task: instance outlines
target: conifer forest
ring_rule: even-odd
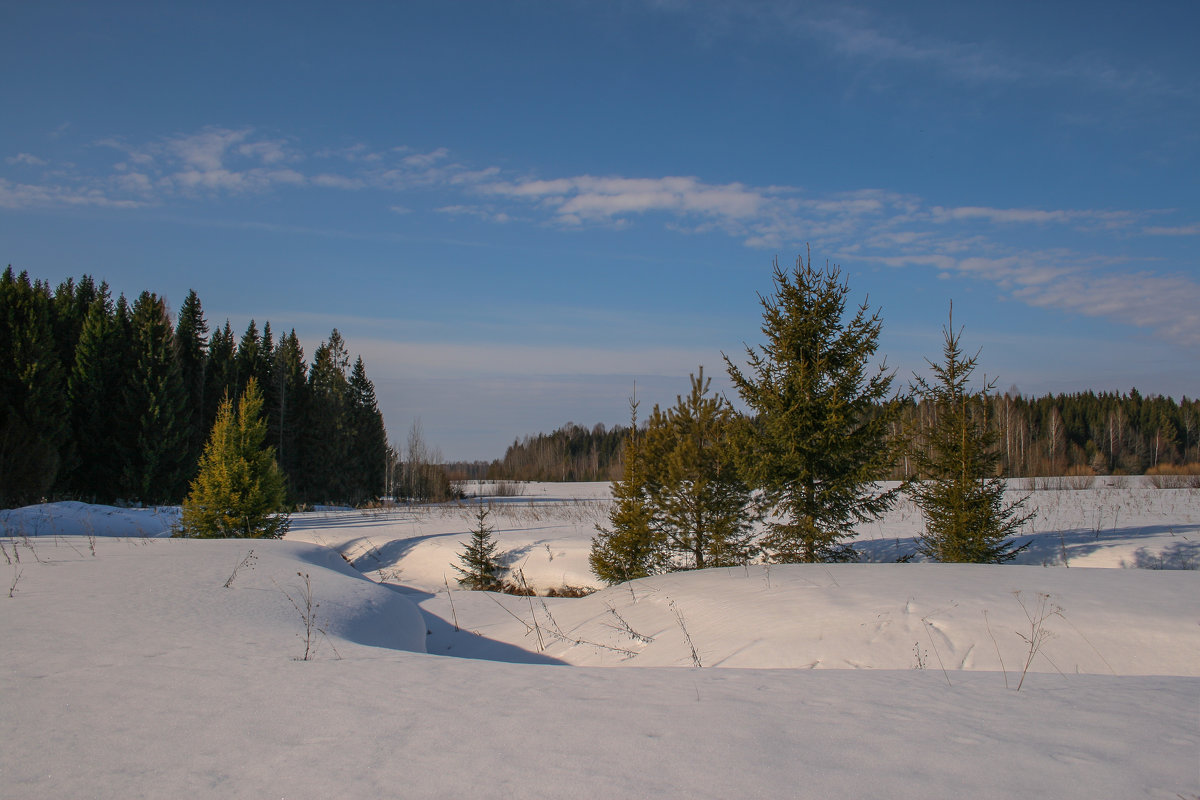
[[[0,283],[0,507],[18,506],[53,497],[107,504],[178,504],[186,495],[223,402],[236,402],[253,379],[261,391],[266,440],[284,476],[290,504],[336,503],[357,504],[382,495],[394,461],[372,383],[361,358],[353,361],[337,329],[316,348],[309,363],[294,330],[277,336],[267,321],[260,330],[253,320],[239,338],[227,323],[210,328],[197,293],[189,293],[173,321],[165,299],[145,290],[132,302],[87,276],[52,287],[8,268]]]

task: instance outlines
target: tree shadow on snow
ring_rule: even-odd
[[[424,618],[427,632],[426,645],[428,654],[470,659],[522,664],[565,665],[561,660],[489,638],[465,629],[456,630],[453,623],[425,609],[421,603],[436,596],[427,592],[410,587],[382,584],[415,603]]]
[[[1080,529],[1041,532],[1014,536],[1013,541],[1017,546],[1030,545],[1011,563],[1027,565],[1062,566],[1072,560],[1106,549],[1131,546],[1140,537],[1168,535],[1179,539],[1173,543],[1135,549],[1133,563],[1122,562],[1126,567],[1148,569],[1200,569],[1200,526],[1192,524],[1134,526],[1104,530]],[[869,563],[891,563],[910,553],[913,561],[926,561],[924,557],[917,554],[917,540],[914,536],[893,538],[855,541],[852,546],[860,553],[859,561]]]

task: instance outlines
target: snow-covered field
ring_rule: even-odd
[[[452,565],[474,521],[473,504],[377,511],[321,511],[297,516],[285,541],[189,541],[168,538],[178,509],[119,509],[64,503],[0,512],[0,709],[0,797],[115,797],[959,797],[1198,798],[1200,780],[1200,491],[1132,486],[1032,492],[1039,513],[1020,564],[1000,566],[876,563],[719,569],[642,579],[576,599],[503,596],[457,590]],[[595,586],[585,560],[594,525],[606,519],[608,484],[530,484],[519,497],[493,498],[491,518],[501,548],[534,587]],[[889,562],[912,550],[921,517],[905,503],[858,535],[868,561]]]

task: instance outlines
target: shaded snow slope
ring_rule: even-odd
[[[365,579],[334,551],[303,543],[232,540],[184,540],[98,539],[93,557],[87,541],[71,538],[6,541],[6,556],[20,559],[19,565],[4,565],[19,580],[2,611],[7,635],[41,637],[35,648],[7,653],[14,663],[35,669],[48,652],[72,652],[81,647],[110,648],[123,663],[149,657],[167,663],[185,663],[199,653],[210,651],[250,657],[302,657],[306,627],[293,601],[307,611],[303,574],[309,575],[317,628],[309,641],[319,654],[359,646],[424,651],[425,628],[416,607],[393,590]],[[238,570],[229,589],[223,585],[250,553],[250,562]],[[35,614],[23,611],[32,604]]]
[[[178,506],[138,508],[122,508],[68,501],[36,505],[18,509],[0,510],[0,534],[6,537],[65,536],[92,536],[144,538],[159,538],[171,536],[182,515]]]

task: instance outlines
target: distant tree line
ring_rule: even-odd
[[[1182,467],[1200,462],[1200,399],[1143,396],[1134,388],[1127,393],[1090,391],[1028,398],[1012,387],[1004,393],[989,393],[984,417],[986,425],[997,434],[997,476],[1006,477],[1061,476],[1068,474],[1141,474],[1166,467]],[[530,480],[547,481],[614,480],[622,475],[625,443],[631,429],[623,425],[586,427],[570,423],[549,434],[528,435],[509,446],[502,460],[447,464],[455,479]],[[914,397],[897,401],[902,409],[891,425],[895,434],[919,424],[935,422],[938,412],[933,402]],[[912,459],[903,454],[888,476],[899,481],[914,473]]]
[[[630,429],[620,425],[609,428],[600,423],[588,428],[570,422],[548,434],[528,435],[508,447],[503,458],[492,462],[487,468],[485,475],[469,474],[469,464],[454,465],[461,471],[468,473],[466,477],[499,480],[546,481],[609,481],[620,476],[622,468],[622,452]]]
[[[62,283],[55,289],[9,267],[0,278],[0,507],[34,503],[43,498],[73,498],[94,502],[179,503],[186,494],[224,399],[236,402],[252,378],[257,382],[266,426],[265,443],[273,449],[292,503],[356,503],[384,494],[386,477],[397,472],[373,386],[360,357],[352,364],[343,339],[336,329],[317,348],[309,365],[294,329],[277,340],[268,322],[259,330],[254,320],[237,340],[228,322],[210,334],[196,291],[190,291],[173,323],[164,298],[144,291],[130,304],[123,294],[114,301],[108,286],[87,276]]]

